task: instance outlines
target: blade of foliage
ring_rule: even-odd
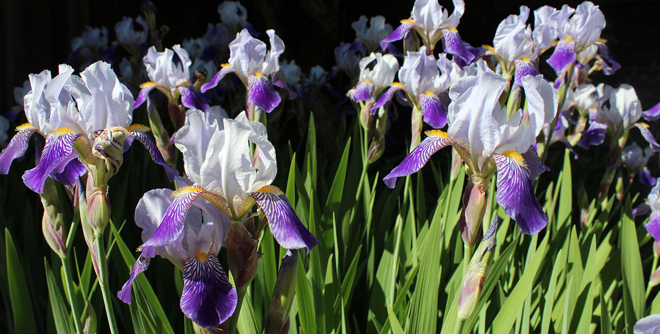
[[[14,323],[14,329],[15,333],[37,333],[35,318],[30,296],[22,265],[13,240],[9,230],[5,228],[5,240],[8,284]]]

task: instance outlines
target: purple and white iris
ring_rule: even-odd
[[[135,263],[129,279],[117,294],[118,298],[127,304],[131,303],[132,284],[137,275],[146,270],[151,259],[156,255],[169,260],[183,273],[183,289],[180,306],[184,314],[200,326],[207,328],[216,328],[233,314],[237,304],[237,291],[230,283],[217,256],[223,246],[226,246],[230,227],[230,219],[208,200],[200,199],[193,203],[191,208],[183,215],[183,231],[170,243],[156,248],[154,254],[148,255],[143,252]],[[157,189],[147,192],[140,200],[135,211],[135,222],[142,230],[142,240],[147,241],[157,231],[176,196],[171,189]],[[192,184],[189,180],[178,178],[177,184]]]
[[[296,95],[288,86],[285,75],[280,70],[279,57],[284,51],[285,46],[282,40],[275,34],[274,30],[267,30],[270,41],[271,48],[268,52],[265,43],[252,37],[247,29],[243,29],[229,45],[230,51],[229,64],[223,64],[223,68],[208,82],[201,87],[201,91],[204,92],[217,86],[220,80],[229,73],[235,73],[247,88],[248,102],[268,113],[278,106],[281,101],[281,97],[274,89],[273,85],[289,90],[289,99],[294,99]]]
[[[639,175],[639,179],[642,184],[646,186],[654,186],[657,180],[653,178],[647,166],[649,160],[655,153],[650,146],[645,148],[644,150],[634,142],[626,147],[625,147],[621,155],[621,161],[625,164],[632,179],[636,173]]]
[[[371,53],[371,55],[362,59],[359,64],[360,68],[360,78],[355,88],[351,89],[347,94],[353,101],[358,102],[366,101],[371,102],[375,102],[376,97],[384,90],[390,86],[393,82],[399,67],[398,61],[394,56],[387,54],[383,55],[380,53]]]
[[[391,25],[385,23],[385,18],[379,15],[369,18],[369,26],[367,29],[367,22],[368,20],[366,16],[362,15],[359,20],[352,23],[351,26],[356,32],[356,40],[361,40],[369,51],[375,51],[379,46],[380,41],[384,39],[392,33],[393,29]]]
[[[282,247],[289,249],[305,248],[309,251],[319,242],[302,224],[285,195],[279,188],[271,185],[277,172],[275,149],[268,140],[265,126],[259,122],[249,121],[243,112],[236,119],[222,118],[214,119],[211,123],[206,120],[204,113],[198,110],[191,110],[187,116],[186,123],[175,135],[175,145],[182,152],[186,174],[195,185],[179,188],[174,194],[174,199],[164,215],[162,223],[154,233],[142,246],[143,255],[153,257],[155,249],[171,244],[184,232],[184,218],[193,203],[200,197],[209,201],[235,221],[240,221],[251,209],[255,203],[259,205],[268,219],[273,236]],[[250,142],[255,146],[254,157],[250,149]]]
[[[660,241],[660,177],[656,181],[655,186],[651,190],[649,194],[646,202],[651,210],[652,211],[648,223],[644,226],[650,235],[654,238],[656,242]]]
[[[527,108],[518,110],[507,119],[507,110],[499,105],[499,99],[507,84],[507,80],[488,69],[483,61],[479,61],[477,76],[463,78],[453,84],[449,94],[452,101],[449,108],[448,120],[449,124],[447,132],[438,130],[426,131],[427,137],[395,168],[383,180],[388,187],[393,188],[398,177],[410,175],[420,170],[434,153],[444,147],[451,145],[459,153],[467,167],[468,173],[476,186],[486,185],[491,176],[497,172],[497,201],[512,218],[516,220],[522,232],[526,234],[535,234],[544,228],[548,222],[547,218],[534,194],[532,182],[540,174],[548,169],[541,161],[532,146],[543,125],[550,122],[555,116],[557,108],[556,96],[551,85],[540,76],[527,76],[522,79],[523,86],[527,100]]]

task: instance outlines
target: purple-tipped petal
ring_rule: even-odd
[[[145,256],[152,257],[155,250],[151,248],[169,245],[175,241],[183,231],[185,218],[187,213],[195,200],[206,191],[204,189],[192,186],[188,186],[171,193],[174,198],[164,215],[161,223],[153,234],[142,246],[142,251]]]
[[[170,182],[173,182],[174,178],[179,175],[178,171],[173,167],[168,164],[164,159],[161,154],[153,140],[142,131],[135,130],[129,132],[131,136],[141,142],[149,152],[153,161],[158,164],[164,167],[167,175]]]
[[[182,85],[177,87],[181,95],[181,101],[184,106],[190,109],[196,109],[200,110],[205,111],[209,108],[209,105],[204,102],[199,94],[192,85]]]
[[[648,125],[644,123],[635,123],[634,125],[639,129],[643,137],[646,139],[653,151],[657,153],[660,152],[660,145],[658,144],[650,130],[648,129]]]
[[[275,90],[273,86],[266,77],[253,75],[248,78],[248,102],[258,107],[268,113],[269,113],[278,106],[281,101],[281,97]]]
[[[307,255],[313,247],[319,242],[317,238],[309,232],[301,222],[285,195],[279,188],[272,186],[266,186],[255,192],[251,193],[251,197],[255,199],[256,203],[262,208],[268,220],[272,234],[279,245],[287,249],[294,249],[307,248]]]
[[[454,144],[454,141],[449,138],[445,132],[438,130],[425,131],[427,137],[419,145],[415,147],[409,155],[405,157],[403,161],[386,176],[383,178],[383,182],[390,188],[394,188],[397,178],[400,177],[410,175],[420,170],[428,161],[432,155],[442,148]]]
[[[514,83],[519,86],[522,86],[522,78],[528,75],[536,76],[536,75],[540,74],[534,62],[523,60],[517,59],[514,61],[515,67]]]
[[[598,145],[603,144],[608,125],[607,123],[597,121],[593,121],[588,129],[582,132],[581,137],[577,144],[579,146],[587,149],[592,145]]]
[[[122,288],[117,294],[118,299],[127,304],[131,305],[131,298],[132,284],[137,275],[147,270],[149,265],[150,259],[142,255],[140,255],[134,264],[128,281],[124,284]]]
[[[86,173],[87,169],[85,165],[77,159],[78,155],[73,152],[74,158],[69,161],[65,161],[60,165],[63,167],[61,171],[58,170],[51,172],[50,177],[64,185],[71,186],[76,184],[78,178]]]
[[[655,240],[657,243],[659,239],[660,241],[660,211],[653,211],[649,219],[649,222],[644,226],[648,232]]]
[[[655,121],[659,119],[660,119],[660,102],[653,107],[647,110],[642,112],[642,116],[645,120],[650,121]]]
[[[397,91],[404,90],[406,89],[400,84],[401,83],[396,82],[391,85],[391,87],[383,94],[382,94],[377,103],[375,103],[369,111],[373,114],[381,107],[391,100],[394,95]]]
[[[29,145],[29,140],[33,134],[38,129],[28,124],[17,127],[19,131],[11,140],[7,147],[0,153],[0,174],[6,175],[7,174],[14,159],[23,156],[27,150]]]
[[[380,42],[381,49],[385,51],[390,43],[403,39],[410,31],[412,29],[416,26],[408,20],[402,20],[402,24],[393,31],[393,32]]]
[[[614,58],[609,49],[604,43],[597,43],[600,55],[603,60],[603,73],[607,75],[611,75],[615,73],[621,66]]]
[[[349,95],[354,102],[367,101],[374,101],[373,93],[374,85],[371,83],[367,83],[360,81],[356,86],[353,92],[352,91]]]
[[[54,171],[65,161],[70,161],[73,150],[73,146],[76,141],[81,135],[80,133],[70,132],[65,132],[62,130],[57,130],[47,137],[45,146],[38,166],[25,172],[22,178],[27,187],[40,195],[43,191],[45,181],[50,175]]]
[[[653,177],[650,172],[648,168],[644,166],[638,170],[639,179],[642,184],[649,187],[655,186],[656,182],[656,178]]]
[[[234,72],[234,70],[228,67],[224,67],[219,71],[218,71],[210,81],[201,86],[201,87],[200,91],[203,93],[211,89],[216,87],[220,81],[224,78],[224,76],[231,72]]]
[[[183,275],[184,284],[180,304],[181,309],[185,315],[201,327],[210,328],[216,328],[230,317],[234,312],[236,308],[238,299],[236,290],[229,282],[219,260],[212,254],[197,254],[197,258],[187,259],[184,266]]]
[[[465,46],[457,30],[453,29],[442,29],[443,35],[442,41],[443,45],[443,49],[446,53],[451,54],[458,57],[463,60],[466,64],[470,64],[475,58],[475,55],[470,52]]]
[[[530,235],[536,234],[544,228],[548,223],[548,219],[541,206],[534,194],[532,171],[536,167],[530,168],[527,163],[519,153],[512,151],[501,154],[493,154],[497,169],[497,193],[496,197],[498,204],[502,206],[507,214],[516,221],[522,233]]]
[[[447,111],[444,109],[439,97],[433,94],[420,94],[419,97],[422,112],[424,116],[423,121],[432,127],[438,129],[444,127],[447,123]]]
[[[565,67],[572,63],[576,61],[577,56],[575,52],[575,41],[567,41],[562,40],[557,44],[553,53],[549,59],[548,57],[547,63],[558,73],[562,72]]]
[[[150,92],[158,86],[156,83],[151,82],[147,82],[140,85],[141,90],[136,98],[133,106],[133,110],[137,109],[140,106],[146,101],[148,100],[148,96]]]
[[[297,94],[290,87],[287,81],[287,79],[283,71],[276,71],[272,76],[272,83],[276,86],[287,90],[289,94],[289,100],[291,100],[297,97]]]

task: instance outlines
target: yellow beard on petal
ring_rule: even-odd
[[[501,154],[513,160],[520,166],[525,166],[524,158],[523,158],[521,154],[515,151],[508,150]]]
[[[427,130],[429,131],[425,131],[425,134],[430,137],[435,137],[444,139],[451,140],[451,139],[446,132],[439,130]]]

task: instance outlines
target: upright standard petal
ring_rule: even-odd
[[[445,132],[438,130],[425,131],[426,137],[419,145],[415,147],[411,153],[395,168],[386,176],[383,178],[383,182],[390,188],[394,188],[397,178],[400,177],[410,175],[418,171],[427,163],[431,156],[444,147],[455,144],[455,142],[449,138]]]
[[[174,178],[180,174],[175,168],[171,166],[165,161],[153,140],[148,136],[147,136],[145,132],[148,128],[141,126],[135,126],[135,125],[128,128],[130,135],[137,140],[142,143],[149,152],[152,160],[156,163],[164,167],[169,180],[173,182]]]
[[[275,90],[271,82],[263,76],[259,75],[253,75],[248,78],[248,102],[253,104],[268,113],[275,109],[281,102],[281,97]]]
[[[46,141],[41,159],[38,166],[25,172],[23,176],[24,184],[33,191],[42,194],[45,181],[53,171],[54,171],[66,160],[72,160],[76,156],[72,157],[74,143],[82,135],[66,129],[59,129],[49,135]]]
[[[18,133],[13,137],[8,145],[0,154],[0,174],[6,175],[7,174],[14,159],[21,157],[26,153],[29,145],[29,140],[33,134],[38,130],[29,124],[25,124],[17,127]]]
[[[142,255],[140,255],[134,264],[129,278],[127,282],[123,285],[121,290],[117,294],[118,299],[127,304],[131,305],[131,298],[132,284],[137,275],[147,270],[148,266],[149,266],[150,258],[145,257]]]
[[[262,209],[268,219],[271,231],[278,244],[287,249],[294,249],[307,248],[307,255],[313,247],[319,242],[317,238],[309,232],[301,222],[285,195],[279,188],[272,186],[266,186],[251,194],[251,195]]]
[[[230,317],[234,312],[237,305],[238,296],[235,289],[229,282],[219,260],[212,254],[204,254],[202,253],[191,259],[187,259],[183,271],[183,277],[184,285],[180,305],[181,309],[185,315],[199,325],[206,328],[216,328]]]
[[[528,164],[518,152],[512,151],[508,151],[501,154],[493,154],[497,169],[497,195],[496,197],[498,204],[502,206],[507,214],[516,221],[522,233],[530,235],[536,234],[544,228],[548,223],[548,219],[541,206],[534,194],[532,173],[527,165]]]

